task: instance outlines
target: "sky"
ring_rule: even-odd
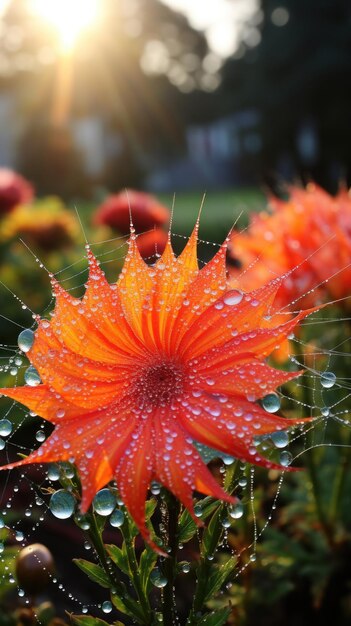
[[[242,33],[249,18],[255,14],[259,5],[259,0],[162,0],[163,3],[185,14],[192,26],[197,29],[204,31],[210,46],[214,52],[223,57],[227,57],[235,52],[240,42]]]

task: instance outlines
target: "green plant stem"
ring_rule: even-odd
[[[351,432],[350,432],[347,439],[346,445],[348,446],[344,452],[342,460],[338,465],[334,481],[330,506],[330,513],[329,517],[331,525],[334,525],[338,518],[338,516],[347,477],[351,463]]]
[[[198,619],[197,615],[203,610],[205,601],[208,594],[208,582],[212,567],[212,558],[223,534],[224,529],[221,523],[225,505],[221,504],[212,516],[209,526],[204,533],[201,548],[201,555],[199,563],[197,567],[197,584],[192,607],[187,622],[187,626],[194,626],[198,623]]]
[[[167,580],[167,584],[162,591],[162,606],[163,622],[164,626],[173,626],[176,622],[176,609],[174,597],[174,580],[176,575],[177,557],[179,544],[178,537],[178,521],[180,510],[180,503],[170,492],[166,492],[165,500],[167,505],[168,525],[167,532],[168,556],[162,564],[162,572]]]
[[[143,589],[140,574],[140,569],[136,557],[134,545],[134,539],[131,534],[128,520],[126,520],[121,530],[125,543],[128,562],[130,570],[132,574],[132,579],[135,590],[146,621],[145,624],[151,624],[151,610],[148,598]]]

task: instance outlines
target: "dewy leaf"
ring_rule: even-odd
[[[231,607],[226,607],[215,611],[208,615],[203,617],[198,623],[198,626],[222,626],[227,623],[227,620],[231,612]]]
[[[117,594],[111,594],[111,600],[114,606],[121,612],[133,618],[137,623],[145,625],[145,620],[143,612],[138,603],[134,600],[127,594],[122,597]]]
[[[73,561],[92,581],[97,583],[101,586],[105,588],[111,588],[111,583],[107,575],[102,568],[98,565],[90,562],[83,559],[73,559]]]
[[[187,509],[184,509],[180,517],[178,531],[178,539],[179,543],[185,543],[191,539],[196,532],[198,527]],[[201,515],[199,519],[204,520],[219,506],[219,502],[210,497],[207,497],[197,503],[197,507],[201,507]]]
[[[141,581],[144,593],[147,595],[150,588],[151,587],[150,574],[154,567],[156,563],[157,559],[157,555],[154,551],[147,547],[146,547],[142,553],[140,557],[139,568],[140,569]]]
[[[211,573],[208,579],[206,587],[206,595],[203,602],[206,602],[213,597],[214,594],[217,593],[228,578],[237,565],[237,561],[236,557],[232,557],[223,565],[217,565],[213,568]]]
[[[127,557],[125,551],[116,546],[112,544],[106,545],[105,543],[105,547],[110,557],[117,567],[128,576],[132,576],[130,571]]]

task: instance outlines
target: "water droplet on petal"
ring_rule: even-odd
[[[62,489],[55,492],[50,498],[49,507],[53,515],[59,519],[65,519],[69,518],[73,514],[75,507],[75,500],[72,494],[67,491]]]
[[[242,301],[243,297],[243,293],[241,291],[237,290],[232,290],[225,295],[223,299],[224,303],[229,306],[237,305],[238,304]]]
[[[98,492],[95,496],[93,501],[93,505],[95,512],[102,516],[106,516],[110,515],[113,511],[116,505],[116,498],[114,494],[108,488],[104,488]]]
[[[19,334],[18,339],[18,345],[20,349],[21,350],[26,353],[27,352],[32,348],[34,342],[35,336],[34,332],[33,331],[29,329],[25,329]]]
[[[270,413],[274,413],[278,411],[280,408],[280,399],[278,395],[273,393],[266,395],[262,400],[262,405],[265,410]]]
[[[25,383],[33,387],[39,385],[41,382],[40,376],[36,368],[32,366],[29,366],[26,370],[24,376]]]

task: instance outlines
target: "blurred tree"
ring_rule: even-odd
[[[184,16],[175,12],[157,0],[101,0],[99,18],[92,28],[81,34],[78,44],[72,51],[70,56],[61,54],[58,31],[33,14],[30,0],[12,0],[3,18],[0,63],[0,88],[3,92],[11,90],[20,106],[22,125],[22,134],[20,169],[38,183],[39,192],[61,192],[65,197],[83,193],[86,183],[78,155],[74,153],[70,124],[75,119],[94,117],[103,120],[105,135],[110,155],[106,175],[110,188],[140,184],[143,175],[157,162],[181,153],[185,148],[184,132],[187,94],[200,87],[204,74],[202,60],[208,52],[205,36],[190,27]],[[68,170],[74,171],[74,176],[70,177]]]
[[[262,115],[261,135],[263,148],[258,166],[262,176],[271,181],[277,175],[313,178],[333,191],[341,178],[350,180],[351,170],[351,128],[348,122],[351,105],[351,5],[349,0],[267,0],[261,0],[261,6],[251,33],[233,58],[228,61],[224,69],[224,78],[220,92],[222,99],[223,113],[246,107],[256,107]]]

